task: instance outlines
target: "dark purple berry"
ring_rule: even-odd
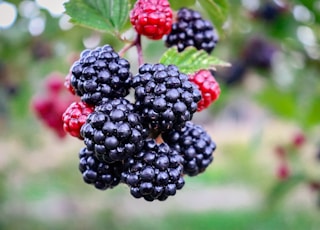
[[[101,190],[105,190],[114,187],[120,183],[121,179],[121,174],[124,170],[124,166],[122,162],[108,163],[102,162],[98,160],[95,156],[93,151],[91,151],[86,148],[82,148],[79,154],[80,161],[79,162],[79,169],[82,174],[84,182],[91,184],[96,188]]]
[[[272,67],[272,63],[274,56],[275,55],[277,51],[277,47],[265,38],[261,37],[251,37],[245,45],[242,52],[242,58],[248,66],[252,67],[265,69],[269,69]]]
[[[178,153],[178,152],[172,149],[165,143],[158,144],[154,139],[147,138],[144,143],[144,146],[138,154],[131,157],[125,161],[125,166],[126,170],[122,173],[122,180],[130,187],[130,191],[133,197],[138,198],[144,197],[143,198],[148,201],[158,200],[163,201],[169,196],[175,195],[176,191],[182,188],[185,182],[182,176],[182,167],[183,159]]]
[[[185,127],[179,131],[175,130],[163,133],[162,136],[163,140],[172,148],[179,152],[184,159],[183,172],[190,176],[195,176],[205,171],[206,168],[210,165],[213,160],[213,152],[215,151],[216,147],[215,143],[213,142],[211,138],[200,125],[196,125],[191,122],[187,122]]]
[[[129,157],[137,153],[143,145],[143,141],[147,134],[140,121],[140,116],[133,111],[133,105],[127,100],[123,98],[118,98],[120,99],[106,100],[101,104],[95,107],[95,110],[88,117],[86,122],[81,129],[81,135],[84,139],[84,142],[89,150],[94,151],[95,155],[100,161],[109,163],[111,162],[124,160]]]
[[[111,46],[105,45],[106,46],[96,48],[92,50],[86,50],[81,53],[80,59],[73,64],[71,71],[72,75],[70,80],[71,86],[75,89],[75,93],[86,103],[92,105],[97,105],[104,98],[109,98],[111,99],[120,97],[124,97],[129,94],[129,90],[131,86],[131,81],[132,75],[130,71],[130,63],[126,60],[122,58],[115,52]]]
[[[179,52],[181,52],[189,46],[192,46],[199,50],[204,50],[209,53],[211,53],[215,47],[218,40],[218,36],[214,27],[210,21],[205,20],[201,17],[200,13],[191,9],[186,8],[182,8],[178,11],[177,18],[177,22],[172,24],[172,28],[170,34],[167,35],[165,42],[167,47],[176,46]]]
[[[171,65],[167,66],[160,64],[144,64],[139,69],[139,73],[133,77],[133,81],[132,85],[135,91],[135,106],[137,111],[141,116],[142,122],[147,127],[154,130],[163,131],[173,129],[179,129],[183,127],[187,121],[191,120],[197,109],[197,104],[201,98],[201,94],[195,85],[188,80],[188,76],[179,72],[178,67]]]
[[[214,71],[215,70],[210,70],[213,76],[219,81],[223,82],[228,85],[235,85],[241,83],[245,77],[249,67],[245,60],[234,60],[236,61],[231,61],[231,66],[228,68],[221,68]]]

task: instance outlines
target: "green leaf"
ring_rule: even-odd
[[[180,1],[182,0],[178,1],[180,0],[169,0],[170,6],[173,10],[177,10],[183,7],[187,7],[192,6],[195,4],[196,0],[186,0]]]
[[[206,13],[207,13],[210,20],[215,26],[217,29],[220,35],[222,35],[222,27],[226,20],[228,16],[229,9],[229,5],[227,1],[228,0],[198,0],[198,1]]]
[[[288,193],[298,185],[303,182],[305,181],[305,177],[301,174],[296,174],[298,175],[293,175],[286,179],[286,180],[278,182],[273,186],[268,194],[267,199],[267,203],[268,207],[273,208],[277,205],[280,205],[282,200],[283,200]]]
[[[107,32],[111,32],[115,33],[120,31],[126,23],[128,18],[130,6],[129,0],[71,0],[64,4],[67,13],[71,18],[71,22],[75,24],[93,29],[102,31]]]
[[[229,66],[230,64],[221,60],[216,57],[210,55],[203,50],[197,50],[196,48],[192,47],[188,47],[182,52],[178,52],[176,48],[171,48],[166,51],[160,59],[160,63],[167,65],[172,64],[177,66],[181,72],[185,73],[186,74],[193,73],[201,69],[215,69],[215,67],[220,66]]]
[[[273,113],[281,117],[286,118],[291,118],[295,116],[296,106],[296,102],[295,95],[290,91],[282,91],[278,89],[275,85],[268,85],[258,93],[256,97],[257,101],[261,104],[266,108],[267,108]]]
[[[320,94],[318,93],[320,89],[320,85],[318,82],[315,71],[310,68],[307,70],[296,72],[297,76],[291,86],[284,88],[276,84],[270,79],[266,83],[265,87],[258,92],[254,97],[260,105],[269,110],[273,114],[280,118],[293,121],[305,128],[310,128],[316,125],[320,124]],[[303,78],[300,77],[303,73]]]

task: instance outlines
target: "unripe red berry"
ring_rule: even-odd
[[[32,99],[31,104],[32,108],[36,115],[45,125],[51,129],[56,133],[58,137],[63,138],[67,135],[63,129],[63,123],[61,119],[62,111],[63,113],[62,109],[64,109],[67,107],[65,103],[65,102],[53,97],[41,97],[37,96]]]
[[[214,77],[209,70],[204,70],[204,69],[199,71],[194,74],[189,75],[189,80],[198,86],[199,90],[200,90],[202,95],[202,99],[198,102],[198,107],[197,111],[201,111],[205,109],[211,105],[209,104],[211,104],[218,99],[221,91],[218,83],[215,79]]]
[[[277,157],[281,158],[279,159],[284,159],[286,155],[286,151],[284,147],[282,146],[276,146],[275,151],[274,149],[276,156],[277,154]]]
[[[58,137],[63,138],[67,135],[63,128],[63,123],[61,117],[64,112],[71,102],[75,101],[76,97],[73,95],[64,93],[66,92],[64,85],[64,80],[62,75],[58,73],[51,73],[45,78],[44,83],[44,87],[46,91],[41,94],[43,95],[36,95],[32,98],[31,103],[31,107],[38,119],[42,121],[45,125],[56,133]]]
[[[82,126],[86,121],[88,115],[92,113],[94,109],[92,106],[90,106],[83,102],[73,102],[65,111],[62,116],[64,130],[72,136],[77,137],[80,139],[83,139],[80,134],[80,130]]]
[[[281,180],[286,180],[290,175],[290,171],[289,166],[285,163],[281,163],[279,167],[277,169],[277,178]]]
[[[294,136],[293,141],[293,143],[294,147],[298,148],[302,146],[305,142],[306,141],[305,137],[303,133],[298,133]]]
[[[130,22],[134,27],[138,34],[144,35],[150,39],[157,40],[161,39],[165,35],[171,32],[172,18],[172,11],[169,4],[168,0],[138,0],[135,4],[130,14]]]
[[[67,76],[65,78],[64,85],[67,90],[72,94],[75,95],[75,91],[70,82],[71,76],[72,76],[72,72],[69,72]]]
[[[45,86],[47,90],[51,93],[56,94],[60,93],[63,88],[64,82],[64,81],[60,73],[52,73],[46,78],[45,82]]]

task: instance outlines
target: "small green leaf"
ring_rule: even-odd
[[[229,9],[229,5],[227,1],[228,0],[197,0],[208,15],[210,19],[210,20],[215,26],[219,32],[220,36],[222,33],[222,27],[226,20],[228,16]]]
[[[108,32],[119,32],[123,27],[126,23],[128,18],[130,5],[129,0],[71,0],[64,4],[67,13],[71,18],[71,22],[75,24],[97,30]]]
[[[290,91],[283,91],[279,90],[276,86],[269,84],[271,85],[268,85],[258,93],[256,97],[257,101],[261,104],[266,108],[267,108],[273,113],[281,117],[286,118],[291,118],[295,116],[295,110],[296,102],[295,95]]]
[[[176,0],[169,0],[170,5],[173,10],[177,10],[183,7],[187,7],[192,6],[195,4],[196,0],[185,0],[181,1],[181,0],[180,1]]]
[[[167,65],[172,64],[177,66],[181,72],[185,73],[186,74],[193,73],[201,69],[215,69],[215,67],[220,66],[230,66],[230,64],[221,60],[216,57],[210,55],[203,50],[197,50],[196,48],[192,47],[188,47],[182,52],[178,52],[176,48],[171,48],[166,51],[160,59],[160,63]]]
[[[267,201],[268,207],[270,207],[272,208],[276,206],[281,204],[281,202],[289,192],[301,183],[305,181],[305,179],[304,175],[300,174],[295,174],[297,175],[293,175],[285,180],[277,183],[273,186],[269,192],[267,197]]]

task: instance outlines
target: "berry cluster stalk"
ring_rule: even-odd
[[[121,57],[123,57],[126,52],[131,48],[135,46],[136,46],[138,57],[138,62],[139,66],[143,64],[144,62],[142,49],[141,40],[141,35],[139,34],[138,33],[134,41],[131,42],[125,46],[118,52]]]

